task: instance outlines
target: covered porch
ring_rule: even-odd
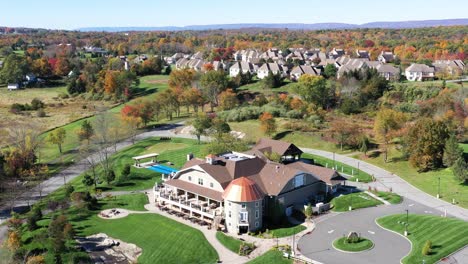
[[[132,157],[135,163],[134,162],[134,167],[139,168],[144,168],[149,167],[153,165],[157,164],[157,160],[156,160],[159,155],[158,153],[149,153],[151,154],[147,154],[139,156]],[[140,162],[143,160],[148,160],[149,159],[151,160],[144,162]]]
[[[195,217],[200,219],[200,220],[213,222],[217,218],[222,218],[223,214],[223,200],[221,196],[221,193],[210,189],[184,182],[180,180],[167,180],[164,184],[158,185],[154,187],[154,196],[157,206],[177,211],[185,214],[191,218]]]

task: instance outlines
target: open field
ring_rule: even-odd
[[[121,208],[136,211],[146,211],[145,207],[143,206],[149,203],[147,194],[142,193],[137,193],[133,194],[127,194],[115,196],[113,196],[109,198],[102,198],[105,199],[105,204],[100,208],[102,209]]]
[[[98,106],[111,107],[115,104],[108,101],[92,101],[86,100],[80,96],[69,98],[62,98],[66,93],[66,87],[62,86],[61,87],[41,88],[30,88],[13,91],[8,91],[2,87],[0,90],[0,114],[2,117],[2,121],[0,125],[0,129],[20,122],[29,123],[33,122],[38,124],[40,130],[44,131],[67,124],[76,120],[89,116],[94,115]],[[10,107],[13,103],[30,104],[34,98],[38,98],[46,104],[45,113],[46,117],[37,117],[36,111],[25,111],[20,114],[15,114],[10,112]]]
[[[262,80],[256,79],[254,79],[254,82],[246,85],[240,86],[242,87],[237,88],[238,91],[244,91],[259,92],[268,94],[278,92],[284,92],[291,93],[294,85],[296,84],[286,79],[281,87],[275,88],[269,88],[265,89],[263,85]]]
[[[468,223],[454,218],[446,218],[428,215],[414,215],[410,214],[408,222],[409,224],[408,228],[409,234],[408,238],[412,243],[412,249],[409,255],[403,259],[403,263],[423,263],[423,259],[428,264],[435,263],[440,259],[468,244]],[[406,222],[406,214],[401,214],[383,217],[376,221],[385,228],[395,231],[401,234],[404,234],[405,226],[400,222]],[[424,245],[429,239],[432,243],[432,253],[426,256],[422,255],[422,249]]]
[[[352,210],[380,205],[383,203],[373,198],[365,193],[360,192],[358,193],[353,193],[346,195],[342,195],[338,197],[332,199],[331,203],[333,206],[333,210],[339,212],[344,212],[349,210],[349,206],[351,206]]]
[[[47,143],[43,144],[40,150],[40,162],[47,163],[56,163],[65,161],[66,162],[77,158],[77,154],[76,149],[80,144],[77,133],[79,130],[84,120],[93,121],[95,116],[92,116],[85,119],[81,119],[70,123],[66,122],[67,124],[61,127],[66,130],[67,134],[65,141],[62,147],[63,149],[63,154],[61,155],[58,150],[57,146]],[[137,92],[141,97],[136,98],[150,98],[154,93],[167,88],[167,83],[165,83],[168,77],[164,75],[154,75],[142,77],[138,89],[136,89]],[[126,104],[122,104],[110,109],[109,112],[114,113],[117,117],[121,109]],[[148,83],[155,80],[156,80],[162,83],[152,84]],[[42,137],[46,138],[49,132],[45,132]],[[97,103],[102,103],[101,101],[97,101]],[[96,114],[94,112],[89,115]],[[59,127],[57,125],[53,127]],[[74,109],[75,113],[76,109]]]

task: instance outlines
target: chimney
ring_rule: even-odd
[[[187,153],[187,161],[189,161],[194,158],[194,157],[193,153],[189,153],[188,155]]]
[[[206,163],[213,165],[216,163],[216,155],[212,154],[210,154],[206,156]]]

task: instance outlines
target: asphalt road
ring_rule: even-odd
[[[334,213],[329,216],[325,215],[316,222],[316,228],[313,232],[302,237],[298,242],[298,246],[302,254],[313,260],[328,264],[340,264],[344,263],[351,264],[391,264],[400,263],[400,260],[410,252],[411,248],[410,242],[405,238],[399,235],[381,228],[375,223],[375,219],[388,215],[401,213],[405,213],[405,209],[408,209],[411,214],[428,214],[441,215],[442,212],[415,202],[411,200],[405,199],[401,204],[395,205],[383,205],[376,207],[366,208],[344,213]],[[370,250],[358,253],[345,253],[337,250],[332,247],[332,242],[337,239],[348,234],[352,231],[357,232],[374,242],[374,247]],[[411,233],[411,222],[408,229]]]

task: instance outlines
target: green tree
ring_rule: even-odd
[[[198,140],[198,144],[200,144],[201,138],[201,136],[206,134],[208,128],[209,129],[211,127],[212,123],[210,118],[205,114],[198,114],[196,118],[191,123],[194,128],[193,132],[192,133],[196,136]]]
[[[62,154],[62,144],[63,144],[66,137],[66,130],[63,128],[59,128],[49,133],[48,137],[48,141],[53,144],[55,144],[58,146],[60,154],[61,152]]]
[[[131,165],[129,164],[125,164],[125,165],[122,170],[121,175],[121,180],[126,180],[130,177],[131,171]]]
[[[463,150],[458,144],[455,134],[452,133],[445,143],[443,157],[443,164],[447,167],[451,167],[463,154]]]
[[[327,85],[327,81],[321,76],[315,76],[307,74],[303,74],[299,79],[298,84],[294,87],[294,91],[299,95],[300,95],[303,100],[309,103],[312,103],[323,108],[327,107],[331,97],[329,88]]]
[[[109,186],[116,178],[115,172],[113,170],[109,170],[107,174],[106,175],[106,181]]]
[[[203,95],[207,98],[210,103],[211,110],[213,112],[214,106],[218,105],[218,94],[226,89],[228,84],[228,80],[224,72],[220,71],[213,71],[215,70],[206,72],[200,79],[200,83],[202,90]]]
[[[29,66],[25,58],[17,55],[13,53],[8,56],[4,61],[3,66],[0,70],[0,82],[5,83],[20,83],[25,77],[25,76],[29,71]]]
[[[327,79],[331,78],[335,78],[337,73],[337,70],[334,64],[327,64],[324,69],[324,75]]]
[[[85,186],[89,187],[94,185],[95,183],[95,182],[92,176],[86,173],[83,178],[82,182]]]
[[[360,151],[366,155],[367,155],[368,148],[369,142],[370,144],[368,137],[364,136],[361,139],[360,147]]]
[[[282,77],[281,77],[280,73],[274,74],[270,71],[268,74],[262,81],[264,89],[273,88],[277,88],[281,86],[283,81]]]
[[[92,124],[88,120],[84,120],[79,131],[78,132],[78,136],[80,141],[86,140],[88,144],[89,145],[91,137],[94,135],[94,130]]]
[[[424,171],[439,168],[443,165],[442,158],[443,160],[443,149],[446,141],[449,136],[449,132],[447,126],[443,121],[435,120],[431,118],[421,118],[414,125],[410,127],[405,140],[408,147],[409,160],[411,164],[419,169],[419,171]]]
[[[460,158],[456,160],[452,167],[452,170],[455,177],[462,182],[466,184],[468,181],[468,165],[466,161],[465,161],[463,157],[460,157]]]

